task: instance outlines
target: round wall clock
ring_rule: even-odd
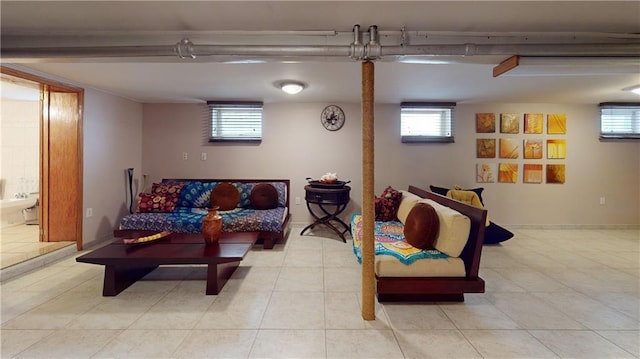
[[[321,117],[321,123],[327,130],[332,131],[336,131],[341,129],[344,124],[345,120],[345,115],[343,111],[339,106],[333,105],[329,105],[322,110]]]

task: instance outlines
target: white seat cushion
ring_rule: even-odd
[[[469,218],[455,210],[440,204],[430,199],[420,199],[419,202],[427,203],[434,207],[438,215],[440,223],[439,232],[434,245],[437,250],[452,257],[459,257],[467,242],[471,227],[471,222]]]

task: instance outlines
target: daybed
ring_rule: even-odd
[[[290,217],[289,204],[289,180],[279,179],[163,179],[161,183],[154,183],[150,193],[141,193],[136,213],[124,216],[114,234],[121,237],[129,231],[151,230],[156,231],[168,231],[178,233],[196,233],[202,231],[202,219],[206,216],[208,207],[212,204],[221,206],[218,212],[223,219],[223,232],[260,232],[259,241],[262,241],[265,249],[271,249],[277,241],[282,239],[286,234]]]
[[[475,202],[473,199],[464,201],[463,202],[473,205],[477,207],[484,208],[484,203],[482,195],[484,188],[481,187],[463,190],[460,186],[456,185],[451,188],[440,187],[431,185],[429,187],[431,191],[438,194],[456,199],[454,193],[460,191],[475,194],[476,198],[479,203]],[[488,215],[487,221],[487,225],[485,229],[484,245],[498,244],[511,238],[515,235],[505,228],[490,220]]]
[[[379,301],[464,301],[464,293],[483,293],[485,289],[484,280],[478,275],[487,211],[410,185],[407,191],[397,191],[402,193],[402,199],[397,209],[397,221],[375,221],[375,272],[377,284],[377,296]],[[418,249],[407,243],[404,234],[405,223],[414,217],[411,212],[418,203],[428,203],[436,212],[439,225],[434,244],[435,249]],[[352,231],[354,252],[361,263],[362,227],[362,216],[357,214],[352,216]]]

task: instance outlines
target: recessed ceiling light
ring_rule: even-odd
[[[296,94],[300,92],[305,88],[305,84],[300,82],[294,81],[281,81],[279,85],[280,89],[285,92],[289,94]]]

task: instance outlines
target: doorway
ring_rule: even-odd
[[[26,170],[20,185],[15,185],[13,180],[9,181],[9,173],[2,174],[2,181],[8,186],[3,186],[2,198],[15,202],[15,197],[36,197],[37,205],[30,210],[28,219],[23,211],[24,223],[6,226],[3,220],[1,243],[2,268],[75,244],[78,250],[82,249],[82,138],[81,133],[83,90],[6,67],[0,67],[3,81],[8,79],[26,89],[37,89],[36,112],[31,106],[31,113],[35,113],[37,125],[37,134],[32,134],[37,142],[30,150],[36,152],[37,169]]]

